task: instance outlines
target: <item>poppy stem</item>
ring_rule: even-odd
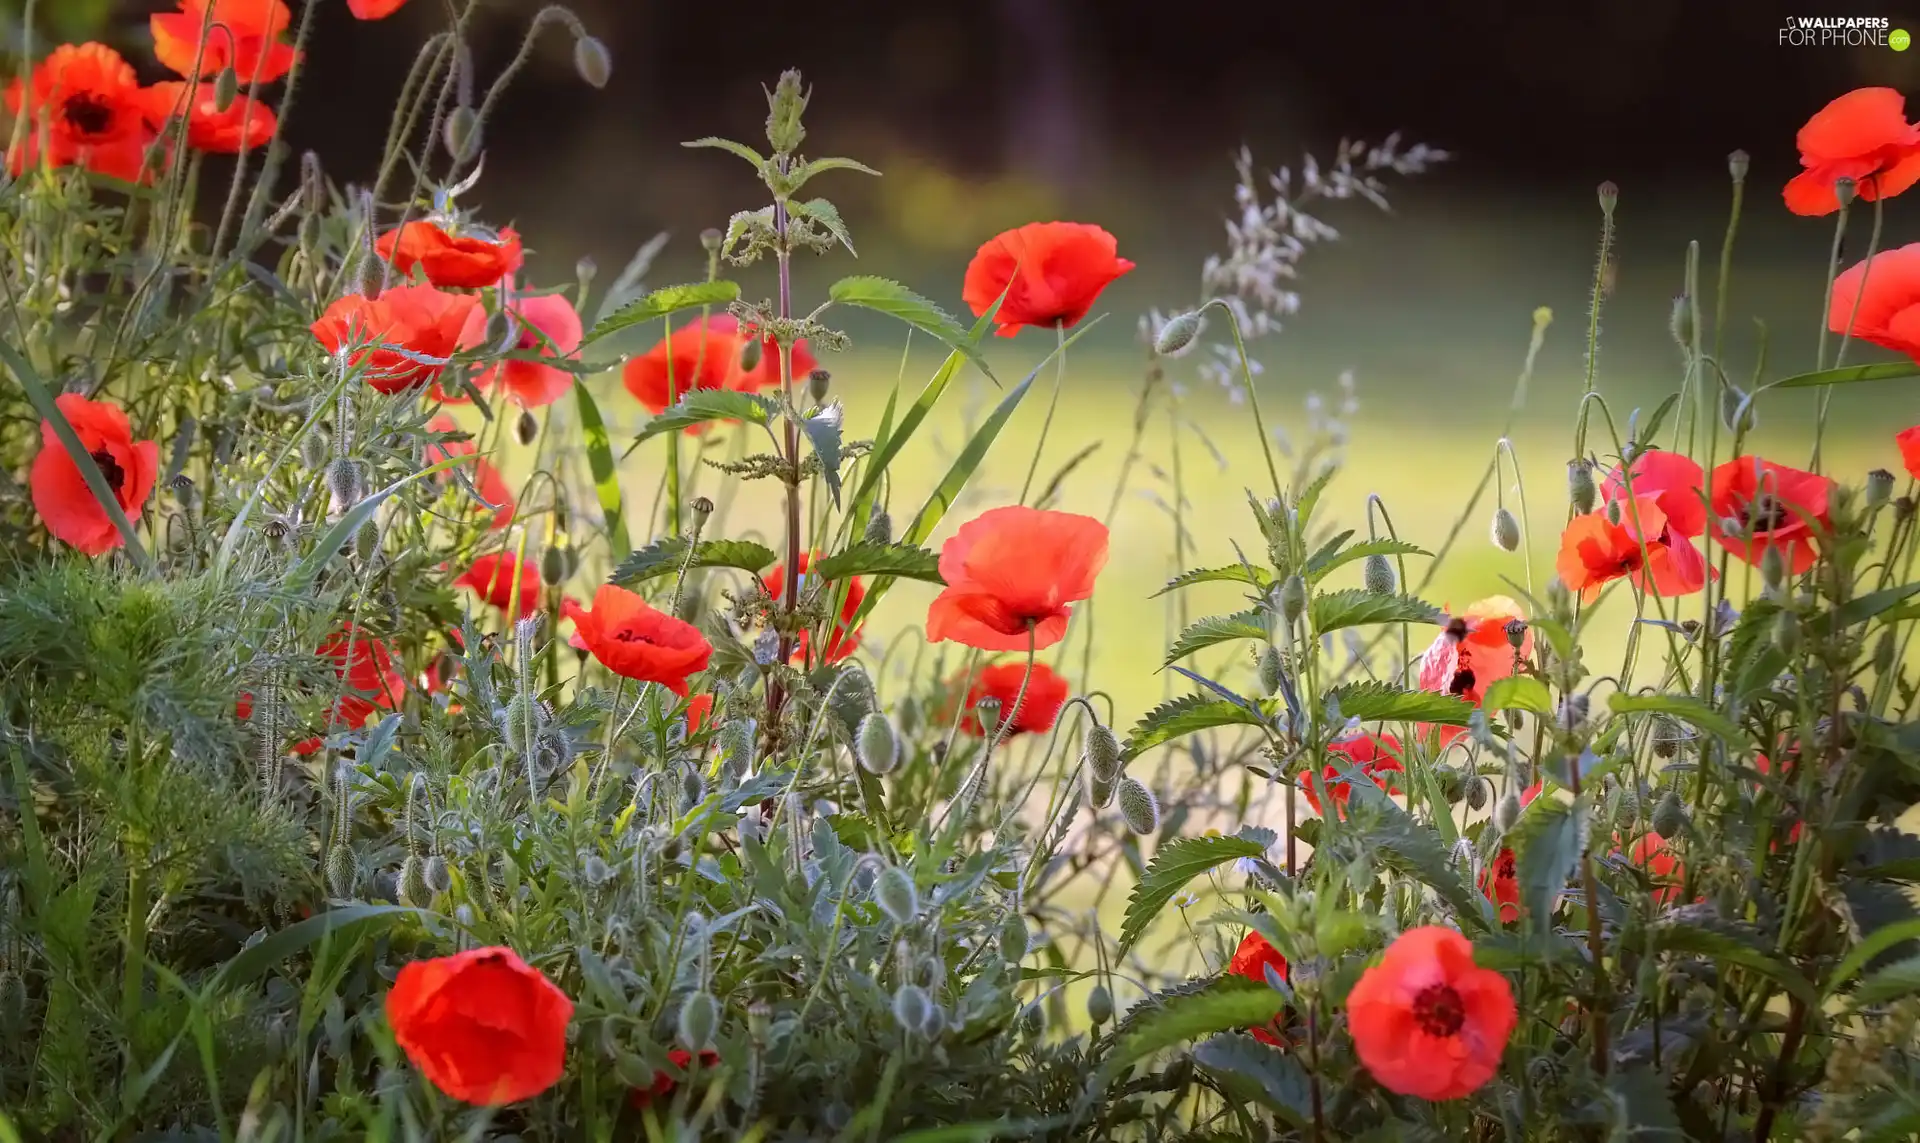
[[[1022,488],[1017,504],[1025,505],[1033,484],[1055,414],[1064,381],[1066,354],[1065,323],[1055,323],[1057,337],[1056,368],[1050,401]]]
[[[1283,490],[1273,453],[1272,442],[1261,411],[1256,384],[1251,369],[1251,363],[1245,347],[1244,339],[1235,313],[1223,300],[1216,298],[1209,301],[1196,312],[1202,313],[1209,308],[1218,308],[1226,315],[1239,357],[1243,380],[1275,496],[1284,500]]]
[[[1883,219],[1883,199],[1877,193],[1873,205],[1873,216],[1867,253],[1862,265],[1862,273],[1846,328],[1841,331],[1841,341],[1836,351],[1833,367],[1838,369],[1842,365],[1867,289],[1873,261],[1881,239]],[[1821,339],[1822,357],[1824,353],[1825,334],[1831,323],[1833,281],[1837,273],[1846,210],[1843,206],[1831,256]],[[1822,387],[1817,414],[1813,449],[1809,469],[1820,472],[1821,450],[1833,387]]]

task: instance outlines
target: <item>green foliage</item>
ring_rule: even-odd
[[[1121,951],[1134,944],[1172,897],[1191,880],[1233,859],[1263,856],[1274,840],[1272,832],[1249,827],[1236,836],[1173,839],[1159,848],[1129,900],[1119,939]]]

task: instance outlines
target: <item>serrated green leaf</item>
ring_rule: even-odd
[[[1391,870],[1413,877],[1434,890],[1455,912],[1463,927],[1482,931],[1490,927],[1491,906],[1479,892],[1469,887],[1456,870],[1450,850],[1430,827],[1419,822],[1382,795],[1371,799],[1350,798],[1350,811],[1361,828],[1360,841],[1373,858]]]
[[[1487,711],[1524,710],[1550,717],[1555,713],[1550,694],[1545,684],[1532,676],[1511,675],[1497,680],[1488,687],[1481,705]]]
[[[682,566],[697,568],[729,567],[757,574],[771,566],[778,558],[772,550],[758,543],[736,540],[701,541],[688,561],[688,540],[681,537],[669,537],[633,552],[617,566],[609,577],[609,583],[630,585],[677,573]]]
[[[848,250],[849,254],[857,257],[849,232],[836,207],[827,199],[818,198],[804,202],[790,202],[788,211],[795,216],[811,219],[827,231]]]
[[[581,433],[597,498],[606,521],[611,555],[616,562],[626,559],[631,547],[624,519],[624,503],[615,463],[611,451],[609,433],[595,401],[584,385],[574,385],[573,389],[581,424]]]
[[[1613,1072],[1607,1079],[1607,1089],[1613,1108],[1610,1143],[1631,1143],[1654,1140],[1681,1140],[1687,1138],[1674,1108],[1667,1084],[1660,1074],[1645,1068]]]
[[[696,389],[685,394],[678,403],[653,417],[634,439],[636,445],[661,434],[679,431],[704,423],[720,420],[733,420],[760,426],[768,424],[780,406],[771,399],[760,395],[732,390],[710,389]]]
[[[844,413],[841,404],[836,400],[815,414],[802,419],[801,426],[820,462],[822,479],[836,508],[840,506],[842,483],[840,468],[843,459],[841,431]]]
[[[1851,995],[1852,1002],[1857,1007],[1886,1004],[1920,992],[1920,956],[1913,956],[1894,963],[1864,979]]]
[[[1864,935],[1860,943],[1854,946],[1829,977],[1826,986],[1826,993],[1831,996],[1882,953],[1909,940],[1920,939],[1920,919],[1912,919],[1882,926]]]
[[[830,286],[829,297],[833,303],[860,307],[891,316],[932,336],[952,348],[978,361],[977,351],[964,328],[938,305],[898,282],[878,276],[862,275],[844,278]]]
[[[720,137],[709,136],[682,143],[682,147],[720,149],[737,156],[750,163],[758,170],[766,166],[767,160],[752,148],[740,143]]]
[[[884,575],[944,585],[939,569],[939,558],[936,553],[917,546],[902,544],[886,545],[861,543],[822,559],[809,565],[809,574],[828,580],[838,580],[867,575]]]
[[[1541,797],[1527,807],[1516,826],[1508,844],[1516,852],[1516,867],[1522,905],[1532,924],[1550,926],[1553,907],[1568,885],[1586,845],[1590,828],[1586,804],[1582,799],[1570,803]]]
[[[1389,539],[1376,539],[1354,544],[1327,555],[1318,555],[1310,562],[1304,574],[1309,583],[1315,582],[1341,567],[1373,555],[1390,556],[1430,556],[1431,553],[1411,543]]]
[[[1123,757],[1132,760],[1151,748],[1198,731],[1232,725],[1262,725],[1258,715],[1241,705],[1227,701],[1210,699],[1202,695],[1189,695],[1170,700],[1153,709],[1135,725],[1123,749]]]
[[[1214,1037],[1197,1046],[1192,1053],[1194,1062],[1222,1079],[1237,1092],[1256,1101],[1285,1118],[1297,1127],[1307,1125],[1311,1114],[1310,1080],[1300,1063],[1287,1053],[1247,1036],[1227,1034]]]
[[[881,172],[855,160],[843,157],[827,157],[806,162],[794,175],[793,187],[797,190],[806,181],[822,173],[835,170],[849,170],[879,177]]]
[[[739,285],[727,279],[663,287],[629,303],[605,317],[581,341],[582,348],[628,328],[660,319],[684,310],[732,303],[739,297]]]
[[[1109,1075],[1161,1050],[1210,1035],[1267,1024],[1286,1008],[1286,998],[1274,989],[1232,976],[1212,984],[1207,990],[1185,995],[1166,996],[1153,1010],[1140,1017],[1116,1044],[1105,1065]]]
[[[1321,633],[1344,627],[1402,622],[1439,625],[1445,622],[1446,616],[1441,610],[1423,601],[1405,595],[1377,595],[1358,588],[1317,594],[1311,600],[1309,611],[1313,631]]]
[[[1119,940],[1119,948],[1122,953],[1133,944],[1177,892],[1193,879],[1230,860],[1262,856],[1272,842],[1272,835],[1268,832],[1265,837],[1219,836],[1175,839],[1160,846],[1129,899]]]
[[[1191,624],[1181,632],[1168,652],[1164,665],[1169,665],[1202,649],[1238,639],[1251,639],[1265,641],[1271,637],[1267,612],[1258,607],[1226,615],[1203,618]]]
[[[1215,582],[1232,582],[1246,584],[1263,589],[1271,585],[1273,576],[1264,569],[1241,564],[1236,564],[1213,568],[1203,568],[1186,571],[1170,580],[1149,598],[1156,598],[1169,592],[1202,583]]]
[[[1724,715],[1694,698],[1687,696],[1658,694],[1648,695],[1630,695],[1616,691],[1609,699],[1610,710],[1619,714],[1642,713],[1663,713],[1689,723],[1700,729],[1720,736],[1736,745],[1744,742],[1746,737],[1735,724]]]
[[[1791,376],[1774,383],[1767,388],[1801,388],[1905,378],[1920,375],[1920,364],[1910,361],[1899,361],[1828,369]]]
[[[1442,725],[1465,726],[1469,720],[1474,706],[1455,696],[1436,692],[1404,689],[1383,681],[1371,680],[1334,687],[1329,693],[1327,701],[1337,703],[1341,718],[1357,718],[1364,722],[1399,721]]]

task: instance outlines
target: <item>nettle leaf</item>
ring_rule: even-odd
[[[844,278],[830,286],[829,297],[833,303],[855,306],[883,313],[929,334],[950,347],[977,359],[977,351],[964,327],[935,303],[896,281],[882,277],[861,275]]]
[[[1328,702],[1337,704],[1341,718],[1357,718],[1364,722],[1397,721],[1463,726],[1467,724],[1474,709],[1472,705],[1456,696],[1436,692],[1404,689],[1383,681],[1365,681],[1335,687],[1328,695]]]
[[[1536,799],[1523,813],[1508,843],[1516,852],[1521,903],[1528,916],[1537,924],[1548,925],[1554,907],[1567,885],[1587,844],[1590,825],[1588,806],[1583,798],[1569,803],[1546,798]]]
[[[1890,1003],[1920,993],[1920,955],[1896,962],[1864,979],[1851,995],[1852,1002],[1857,1007]]]
[[[1264,569],[1242,564],[1236,564],[1215,568],[1194,569],[1184,572],[1170,580],[1149,598],[1156,598],[1171,591],[1201,583],[1214,582],[1234,582],[1251,585],[1264,590],[1272,584],[1272,575]]]
[[[1310,582],[1316,581],[1342,566],[1374,555],[1389,556],[1430,556],[1431,553],[1411,543],[1389,539],[1374,539],[1329,552],[1325,548],[1310,559],[1303,575]]]
[[[778,557],[772,550],[758,543],[736,540],[701,541],[688,560],[688,541],[683,537],[664,538],[632,553],[615,568],[608,581],[620,585],[630,585],[677,573],[681,567],[708,568],[728,567],[758,574],[773,564]]]
[[[1609,707],[1615,713],[1663,713],[1692,724],[1701,730],[1718,735],[1735,745],[1743,743],[1747,736],[1725,715],[1690,696],[1660,694],[1633,695],[1617,692],[1610,696]]]
[[[709,136],[682,143],[682,147],[721,149],[733,154],[752,164],[758,170],[766,166],[767,160],[752,148],[732,140],[713,136]]]
[[[1120,938],[1120,951],[1124,951],[1134,943],[1175,894],[1193,879],[1230,860],[1263,856],[1276,837],[1271,831],[1251,827],[1234,836],[1218,836],[1176,839],[1161,845],[1132,893],[1125,913]]]
[[[1555,712],[1547,686],[1538,679],[1530,676],[1512,675],[1495,681],[1487,689],[1482,705],[1488,711],[1523,710],[1551,717]]]
[[[1164,997],[1152,1011],[1140,1017],[1117,1043],[1105,1066],[1111,1074],[1161,1050],[1210,1035],[1269,1023],[1286,1008],[1287,999],[1271,987],[1229,976],[1198,992]]]
[[[801,426],[820,461],[821,475],[835,507],[840,505],[842,485],[840,467],[843,459],[842,442],[843,405],[836,399],[822,409],[801,421]]]
[[[737,283],[725,279],[663,287],[627,304],[601,320],[581,341],[583,347],[633,326],[662,319],[674,313],[689,309],[727,304],[737,300],[741,291]]]
[[[1314,632],[1321,633],[1344,627],[1402,622],[1440,625],[1446,621],[1445,613],[1432,605],[1412,597],[1401,595],[1378,595],[1356,588],[1314,595],[1310,604],[1310,616]]]
[[[1169,665],[1202,649],[1238,639],[1251,639],[1265,641],[1270,638],[1269,623],[1265,609],[1255,608],[1227,615],[1204,618],[1190,625],[1182,631],[1167,654],[1165,665]]]
[[[1449,847],[1443,844],[1434,830],[1411,817],[1404,810],[1383,796],[1356,801],[1356,821],[1363,814],[1369,818],[1359,840],[1382,866],[1414,878],[1432,889],[1451,906],[1461,923],[1483,931],[1491,927],[1492,908],[1481,893],[1466,884],[1455,867]],[[1358,789],[1360,782],[1351,782]]]
[[[914,545],[904,544],[883,545],[862,543],[810,564],[808,574],[829,580],[840,580],[864,575],[906,578],[945,586],[939,571],[939,558],[936,553]]]
[[[790,202],[788,208],[791,215],[812,220],[828,232],[848,250],[849,254],[857,257],[849,232],[836,207],[826,199],[819,198],[803,202]]]
[[[1157,746],[1199,731],[1233,725],[1265,725],[1261,717],[1244,706],[1230,701],[1212,699],[1196,694],[1172,699],[1154,708],[1135,725],[1124,747],[1123,757],[1130,760]]]
[[[1194,1063],[1213,1073],[1237,1093],[1253,1100],[1284,1117],[1297,1126],[1304,1126],[1311,1117],[1311,1094],[1308,1076],[1297,1060],[1289,1054],[1245,1035],[1228,1034],[1214,1037],[1197,1046],[1192,1053]]]
[[[1628,1141],[1660,1139],[1682,1140],[1687,1138],[1671,1099],[1666,1081],[1659,1073],[1647,1068],[1636,1068],[1616,1072],[1607,1079],[1607,1093],[1611,1103],[1612,1139]]]
[[[653,417],[634,439],[636,445],[661,434],[678,431],[716,420],[735,420],[759,426],[768,424],[780,406],[773,400],[760,395],[730,390],[696,389],[685,394],[678,403]]]

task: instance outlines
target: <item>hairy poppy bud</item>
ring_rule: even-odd
[[[676,1029],[678,1040],[687,1050],[695,1052],[705,1049],[712,1043],[719,1021],[720,1012],[718,1001],[711,993],[701,990],[689,994],[680,1008]]]
[[[1118,799],[1122,817],[1129,830],[1136,835],[1144,836],[1156,833],[1160,824],[1160,808],[1156,798],[1150,789],[1131,776],[1122,779],[1118,787]]]
[[[1597,189],[1597,196],[1600,207],[1604,215],[1611,217],[1617,204],[1619,193],[1619,187],[1613,182],[1609,180],[1601,183]]]
[[[1594,508],[1598,496],[1590,466],[1584,459],[1576,459],[1568,462],[1568,485],[1570,501],[1577,513],[1582,514],[1590,513]]]
[[[1279,692],[1283,681],[1283,667],[1279,650],[1269,643],[1261,650],[1257,662],[1257,669],[1260,686],[1264,695],[1270,696]]]
[[[324,870],[326,880],[331,896],[338,900],[350,899],[357,884],[357,871],[355,859],[349,847],[343,842],[337,842],[328,849]]]
[[[1510,553],[1519,549],[1521,537],[1519,523],[1512,513],[1503,507],[1498,507],[1494,515],[1491,526],[1491,538],[1494,545],[1506,552]]]
[[[399,894],[403,903],[415,907],[424,907],[431,902],[432,893],[425,881],[423,859],[410,853],[403,861],[398,881]]]
[[[746,341],[741,348],[739,358],[740,371],[750,374],[758,370],[764,358],[764,347],[760,338],[753,338]]]
[[[1889,502],[1895,483],[1895,478],[1891,472],[1883,469],[1875,469],[1868,473],[1866,481],[1864,503],[1869,510],[1876,509]]]
[[[1669,715],[1655,715],[1651,737],[1653,754],[1660,758],[1672,758],[1677,755],[1680,742],[1685,738],[1685,733],[1679,723]]]
[[[315,429],[305,434],[301,439],[300,448],[303,463],[308,470],[321,469],[328,464],[327,455],[330,447],[328,439],[322,431]]]
[[[1651,815],[1651,823],[1655,832],[1666,838],[1676,837],[1684,831],[1687,823],[1686,814],[1675,791],[1670,788],[1656,804]]]
[[[1089,772],[1085,777],[1086,788],[1089,807],[1095,810],[1105,809],[1111,804],[1116,792],[1117,781],[1102,781],[1097,774]]]
[[[824,369],[815,369],[808,374],[808,392],[810,397],[815,404],[823,403],[830,389],[831,381],[831,373]]]
[[[903,1031],[913,1035],[924,1035],[932,1013],[932,1003],[925,990],[916,984],[910,982],[900,986],[894,994],[891,1007],[895,1020]]]
[[[1834,191],[1839,205],[1844,208],[1850,205],[1855,200],[1857,193],[1857,184],[1852,177],[1842,176],[1834,180]]]
[[[1608,520],[1614,524],[1620,524],[1624,518],[1624,508],[1622,500],[1611,500],[1606,503],[1605,514]]]
[[[230,110],[238,96],[239,82],[235,70],[230,66],[221,71],[217,77],[213,86],[214,111],[223,115]]]
[[[907,926],[918,916],[919,904],[916,888],[908,873],[896,866],[888,866],[876,880],[873,891],[873,898],[881,910],[897,926]]]
[[[1086,1005],[1087,1016],[1092,1026],[1097,1028],[1112,1018],[1114,1005],[1111,994],[1103,984],[1096,984],[1088,995]]]
[[[561,584],[570,578],[577,565],[577,560],[572,548],[560,543],[554,543],[546,547],[542,553],[540,567],[543,582],[550,586]]]
[[[379,525],[370,517],[364,521],[354,537],[355,553],[363,563],[370,562],[379,551],[380,541]]]
[[[1122,769],[1122,748],[1115,734],[1110,728],[1095,722],[1086,733],[1083,749],[1084,761],[1089,772],[1102,781],[1110,784],[1116,781]]]
[[[1800,627],[1797,615],[1790,611],[1782,611],[1775,617],[1772,634],[1775,647],[1790,658],[1800,646]]]
[[[1787,572],[1785,557],[1778,546],[1770,544],[1764,551],[1761,561],[1761,568],[1764,585],[1771,591],[1776,592],[1780,591],[1784,583]]]
[[[1395,592],[1397,584],[1395,571],[1391,562],[1386,556],[1376,553],[1366,557],[1363,563],[1363,586],[1367,592],[1378,595],[1387,595]]]
[[[742,772],[750,769],[755,762],[756,738],[756,722],[750,718],[740,718],[723,724],[717,736],[719,754]]]
[[[1695,331],[1692,302],[1688,295],[1680,294],[1673,297],[1669,320],[1669,332],[1683,353],[1690,353]]]
[[[357,463],[344,458],[337,458],[327,465],[326,478],[333,500],[335,511],[344,512],[360,502],[364,496]]]
[[[583,35],[576,38],[574,46],[574,64],[577,72],[584,82],[597,89],[603,89],[610,80],[611,60],[609,51],[603,42],[592,36]]]
[[[867,714],[858,726],[856,752],[859,764],[871,774],[883,775],[891,772],[898,763],[900,747],[893,725],[886,715],[877,711]]]
[[[704,780],[698,768],[689,768],[682,774],[681,791],[681,805],[685,811],[700,804],[706,793]]]
[[[1729,170],[1732,181],[1736,184],[1740,184],[1744,182],[1750,168],[1750,156],[1743,150],[1735,150],[1729,154],[1728,159]]]
[[[1280,612],[1286,622],[1290,624],[1298,619],[1304,613],[1307,602],[1307,593],[1304,579],[1297,573],[1287,577],[1278,588],[1277,601]]]
[[[1723,425],[1731,432],[1742,433],[1752,432],[1757,427],[1757,415],[1752,401],[1744,391],[1732,383],[1727,383],[1722,386],[1720,397],[1720,411]]]
[[[801,73],[797,70],[789,70],[782,73],[773,92],[768,95],[769,113],[766,126],[768,142],[776,153],[791,154],[797,151],[805,137],[802,118],[810,95],[803,90]]]
[[[1549,580],[1546,590],[1548,601],[1551,607],[1557,612],[1563,611],[1570,605],[1572,596],[1561,577],[1555,576]]]
[[[1497,804],[1494,816],[1494,823],[1497,830],[1503,834],[1510,832],[1519,819],[1523,808],[1517,793],[1513,788],[1514,783],[1508,781],[1509,789]]]
[[[1018,963],[1024,959],[1029,949],[1031,936],[1025,922],[1019,915],[1015,914],[1008,917],[1002,927],[999,940],[999,948],[1002,958],[1009,963]]]
[[[979,699],[975,706],[975,713],[980,723],[983,735],[990,739],[994,737],[999,727],[1002,709],[1002,705],[999,699],[989,695]]]
[[[471,158],[478,148],[481,132],[481,125],[477,112],[471,107],[461,106],[455,108],[448,116],[443,125],[443,142],[449,155],[458,162],[464,162]]]
[[[431,894],[447,893],[451,887],[451,878],[448,864],[442,855],[434,854],[425,861],[423,868],[424,883]]]
[[[888,545],[892,543],[891,516],[883,509],[875,508],[870,517],[863,535],[863,543],[878,545]]]
[[[1198,312],[1187,312],[1169,319],[1161,328],[1154,341],[1154,351],[1163,356],[1177,356],[1192,343],[1202,328],[1202,318]]]

